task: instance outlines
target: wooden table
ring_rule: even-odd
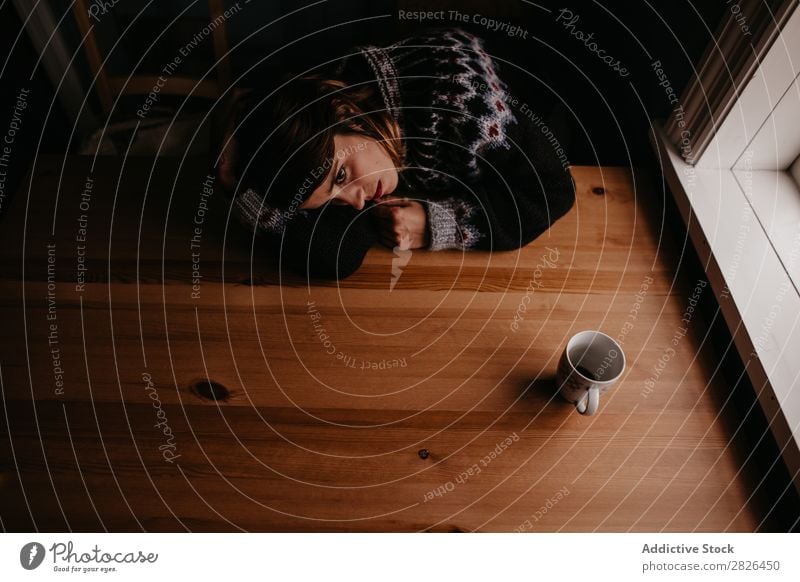
[[[214,531],[754,531],[762,523],[751,496],[754,480],[740,470],[747,445],[736,436],[736,419],[719,415],[727,387],[710,381],[716,364],[700,321],[687,309],[698,284],[679,273],[682,239],[661,231],[661,198],[644,175],[617,168],[575,167],[578,201],[575,208],[545,235],[520,251],[502,253],[414,252],[406,266],[392,273],[393,251],[374,247],[358,274],[338,284],[278,276],[270,259],[251,253],[251,242],[229,218],[229,204],[217,194],[203,197],[205,167],[196,160],[98,159],[41,157],[3,220],[0,249],[1,285],[3,429],[12,435],[0,443],[0,516],[5,530]],[[599,329],[621,340],[629,367],[594,417],[582,416],[555,394],[554,370],[569,335],[584,329]]]

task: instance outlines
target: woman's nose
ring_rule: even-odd
[[[365,190],[361,185],[353,184],[345,193],[344,200],[356,209],[361,210],[364,208],[367,196]]]

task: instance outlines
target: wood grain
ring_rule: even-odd
[[[752,531],[764,526],[753,497],[754,477],[740,470],[748,447],[737,432],[739,417],[726,403],[726,386],[716,379],[716,360],[699,319],[690,312],[692,294],[704,288],[681,274],[682,239],[661,231],[660,201],[645,175],[618,168],[572,168],[579,189],[577,206],[547,233],[520,251],[500,253],[414,252],[391,290],[393,252],[374,247],[358,274],[342,282],[319,282],[278,274],[273,263],[230,221],[228,201],[213,195],[203,219],[198,252],[201,282],[193,289],[191,241],[205,174],[197,159],[176,163],[133,158],[124,163],[73,157],[42,159],[3,220],[0,289],[3,412],[0,421],[11,436],[0,443],[0,516],[6,530],[217,531]],[[569,336],[582,329],[599,329],[620,340],[629,365],[620,383],[603,398],[598,415],[584,418],[556,394],[554,368]],[[85,244],[85,286],[76,285],[77,245]],[[225,388],[224,398],[210,400],[202,385],[209,378]],[[54,383],[53,347],[63,371],[63,392]],[[87,176],[92,178],[89,209],[79,207]],[[86,241],[75,241],[79,214],[86,214]]]

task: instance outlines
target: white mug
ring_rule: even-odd
[[[575,403],[579,413],[591,415],[596,412],[601,394],[613,386],[622,374],[626,366],[624,353],[618,343],[606,334],[598,331],[582,331],[570,339],[560,359],[557,372],[557,383],[561,394],[567,401]]]

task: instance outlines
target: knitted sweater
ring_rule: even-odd
[[[400,124],[407,153],[399,190],[408,190],[410,198],[423,201],[427,214],[430,250],[511,250],[528,244],[571,208],[574,202],[574,181],[559,160],[564,158],[542,132],[520,109],[521,103],[498,76],[496,66],[477,37],[459,29],[441,29],[405,39],[386,47],[364,46],[337,64],[331,73],[350,84],[373,83],[382,102],[374,107],[388,110]],[[282,211],[266,207],[258,195],[248,190],[233,203],[242,223],[256,230],[268,246],[278,250],[282,266],[309,276],[341,279],[355,272],[377,237],[369,215],[369,205],[362,212],[346,206],[326,205],[319,209]]]

